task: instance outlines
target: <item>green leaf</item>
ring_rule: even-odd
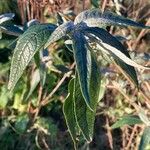
[[[139,149],[140,150],[149,150],[150,146],[150,127],[146,127],[144,131],[140,142]]]
[[[96,8],[99,8],[100,4],[100,0],[91,0],[91,4]]]
[[[0,25],[1,32],[7,34],[11,35],[18,36],[24,33],[23,32],[23,31],[19,26],[11,24],[6,24],[4,25]]]
[[[89,86],[91,70],[91,55],[90,51],[87,47],[87,45],[86,47],[87,43],[86,40],[82,34],[83,33],[76,32],[75,34],[74,32],[73,39],[73,50],[74,56],[76,63],[77,70],[79,78],[81,90],[86,103],[89,107],[90,108],[91,108],[90,104],[89,87],[91,86]]]
[[[115,61],[125,72],[134,82],[136,86],[137,85],[138,87],[138,83],[137,76],[135,70],[133,66],[138,67],[139,67],[139,65],[135,63],[135,62],[131,60],[130,56],[127,50],[118,40],[105,30],[104,29],[96,28],[97,27],[93,28],[92,27],[85,30],[85,31],[87,35],[90,33],[95,35],[95,36],[99,38],[99,40],[95,39],[95,41],[99,44],[101,49],[99,50],[103,49],[104,52],[106,53],[106,52],[110,53],[112,57],[113,57]],[[140,66],[140,68],[143,68],[143,66]],[[123,58],[122,56],[123,54]],[[94,39],[94,36],[93,37]]]
[[[29,117],[25,114],[26,115],[21,115],[17,116],[17,119],[15,123],[15,129],[20,133],[24,133],[26,131],[28,122],[29,122]]]
[[[49,38],[44,47],[45,48],[46,48],[51,44],[57,41],[68,34],[72,29],[73,29],[74,25],[72,21],[70,21],[65,23],[64,23],[56,28],[56,29]]]
[[[51,137],[55,139],[56,137],[57,139],[56,135],[57,137],[58,129],[57,124],[55,123],[53,119],[49,117],[44,117],[46,118],[42,117],[37,117],[35,122],[34,127],[38,129],[39,130],[43,131],[46,135],[50,135]]]
[[[72,139],[74,143],[74,147],[76,148],[77,132],[77,126],[75,117],[74,104],[74,99],[73,95],[74,89],[74,79],[73,79],[69,82],[68,91],[69,89],[68,93],[69,93],[66,99],[65,100],[63,107],[63,111],[65,118],[68,129]]]
[[[0,96],[0,109],[5,109],[5,107],[6,107],[9,100],[9,97],[10,93],[8,93],[8,91],[6,87],[4,86],[1,87]]]
[[[145,28],[150,29],[150,26],[146,26],[140,23],[135,22],[127,18],[123,17],[111,12],[107,11],[103,12],[103,13],[98,9],[90,9],[92,10],[87,10],[80,13],[75,19],[74,24],[77,25],[75,24],[82,23],[83,25],[83,22],[86,23],[87,26],[92,27],[103,27],[107,25],[108,27],[108,25],[112,25],[124,27],[131,26],[141,28]]]
[[[88,108],[84,100],[81,90],[79,82],[79,79],[76,73],[75,83],[74,94],[75,110],[76,118],[78,125],[80,128],[85,138],[88,142],[91,142],[93,137],[93,133],[95,117],[97,104],[99,100],[100,90],[100,83],[101,83],[99,67],[98,67],[94,57],[92,55],[92,62],[90,79],[90,87],[89,91],[90,99],[92,110]]]
[[[10,75],[9,79],[8,88],[9,89],[13,90],[17,82],[23,73],[26,67],[29,63],[36,52],[42,49],[43,49],[44,45],[51,34],[54,30],[55,29],[55,25],[47,24],[42,24],[40,25],[34,25],[29,28],[25,33],[20,36],[15,49],[14,52],[12,59],[10,71]]]
[[[6,13],[1,15],[0,16],[0,24],[1,24],[9,20],[14,19],[12,18],[16,15],[13,13]]]
[[[2,38],[2,29],[0,27],[0,41]]]
[[[102,78],[104,79],[101,79],[100,91],[99,96],[99,101],[97,102],[101,102],[100,101],[104,96],[106,89],[106,84],[107,78],[105,77]]]
[[[141,118],[134,116],[125,116],[119,120],[114,124],[113,124],[111,128],[113,129],[123,127],[121,126],[128,125],[132,125],[144,123],[139,119]]]
[[[141,107],[140,109],[138,115],[141,120],[146,126],[150,126],[150,121],[148,117],[145,113],[145,112]]]
[[[33,74],[31,79],[30,88],[30,89],[27,96],[25,101],[29,98],[39,83],[40,81],[40,73],[38,69],[36,69]]]

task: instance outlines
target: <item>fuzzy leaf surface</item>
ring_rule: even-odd
[[[77,130],[77,125],[75,117],[74,103],[74,99],[73,95],[74,91],[74,79],[72,79],[69,83],[68,89],[68,93],[69,93],[66,99],[65,100],[63,107],[63,111],[65,118],[67,126],[69,130],[69,132],[71,136],[74,143],[75,148],[76,146]]]
[[[115,61],[125,72],[134,82],[137,86],[138,84],[138,82],[136,73],[134,67],[144,68],[146,68],[140,65],[139,65],[133,61],[131,59],[129,54],[127,50],[118,40],[105,30],[101,28],[101,29],[96,27],[92,27],[90,28],[85,30],[88,34],[90,33],[97,37],[99,39],[95,41],[100,45],[100,48],[107,52],[111,54]]]
[[[73,39],[73,50],[74,56],[76,63],[77,72],[79,77],[79,81],[82,93],[86,103],[89,107],[90,108],[91,108],[90,103],[89,86],[91,70],[91,55],[90,51],[87,47],[86,45],[87,45],[86,39],[84,37],[82,33],[76,32],[75,34],[74,32]]]
[[[94,125],[96,110],[97,104],[99,100],[100,96],[98,95],[100,95],[101,85],[100,87],[101,82],[100,71],[99,73],[99,68],[93,56],[92,58],[91,72],[90,79],[90,89],[89,96],[90,94],[90,99],[92,110],[87,106],[84,100],[80,87],[79,81],[78,74],[76,74],[75,83],[74,94],[75,110],[76,118],[78,125],[81,130],[83,135],[88,142],[89,142],[92,140],[93,136]]]
[[[1,26],[0,24],[0,29],[2,33],[5,33],[11,35],[18,36],[22,34],[23,34],[23,30],[18,26],[10,24],[2,24]]]
[[[10,75],[9,79],[8,88],[9,89],[13,90],[17,82],[23,73],[26,67],[29,63],[36,52],[40,50],[44,47],[44,45],[51,34],[54,30],[55,29],[55,25],[47,24],[43,24],[39,25],[36,25],[32,26],[25,32],[20,36],[18,41],[17,42],[16,48],[14,49],[14,53],[12,59],[10,71]]]
[[[140,23],[135,22],[130,19],[123,17],[109,11],[106,11],[102,13],[99,9],[90,9],[92,10],[87,10],[80,13],[75,19],[74,23],[76,24],[80,23],[84,23],[83,22],[87,24],[87,26],[92,27],[104,27],[110,25],[125,27],[130,26],[141,28],[143,28],[150,29],[150,26],[146,26]]]
[[[73,29],[74,25],[72,21],[70,21],[65,23],[64,23],[56,28],[56,29],[49,38],[44,47],[45,48],[46,48],[51,44],[54,42],[58,41],[60,39],[65,36],[66,36],[67,32],[68,33]]]
[[[9,20],[14,19],[12,18],[16,15],[13,13],[6,13],[1,15],[0,16],[0,24],[1,24]]]

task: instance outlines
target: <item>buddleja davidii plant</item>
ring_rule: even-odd
[[[72,138],[76,149],[77,133],[81,133],[88,142],[92,141],[94,120],[95,118],[96,106],[99,100],[100,89],[101,85],[100,73],[99,68],[96,61],[96,57],[93,52],[91,45],[91,43],[95,43],[97,47],[97,51],[100,51],[112,57],[116,62],[126,73],[134,82],[138,87],[138,82],[136,73],[134,67],[145,69],[149,69],[136,63],[132,61],[125,47],[114,37],[105,30],[106,25],[131,26],[150,29],[150,27],[137,23],[129,19],[124,18],[115,14],[108,12],[101,13],[100,10],[95,9],[93,10],[88,10],[81,13],[76,17],[74,22],[70,21],[64,23],[56,28],[54,25],[46,26],[48,25],[36,25],[28,29],[24,34],[20,36],[15,49],[11,64],[9,84],[8,85],[9,89],[13,89],[18,80],[21,76],[24,70],[36,52],[43,48],[47,48],[51,43],[55,42],[64,36],[68,36],[72,42],[72,49],[74,57],[76,64],[76,76],[69,85],[69,93],[64,104],[64,113],[67,125]]]

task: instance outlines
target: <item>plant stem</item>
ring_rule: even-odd
[[[71,77],[70,76],[72,73],[72,71],[70,71],[66,73],[65,73],[61,80],[60,80],[56,86],[52,91],[41,103],[42,106],[44,106],[48,104],[50,102],[51,102],[50,98],[52,97],[62,84],[67,77]],[[72,70],[74,68],[75,64],[74,62],[70,67],[70,70]]]

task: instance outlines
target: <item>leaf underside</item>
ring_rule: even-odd
[[[118,15],[109,11],[106,11],[102,13],[99,9],[90,9],[92,10],[87,10],[82,12],[76,17],[74,22],[76,23],[74,24],[82,23],[83,23],[83,22],[87,24],[87,26],[92,27],[104,27],[110,25],[125,27],[130,26],[141,28],[143,28],[150,29],[150,26],[146,26],[140,23],[138,23],[129,19]]]
[[[57,41],[63,37],[66,36],[67,32],[68,33],[73,29],[74,25],[72,21],[71,21],[64,23],[56,28],[56,29],[49,38],[46,43],[44,47],[45,48],[46,48],[51,44]]]
[[[127,58],[131,60],[130,56],[126,48],[114,37],[109,33],[103,29],[95,27],[92,27],[87,29],[86,28],[85,32],[93,34],[100,39],[100,44],[106,43],[106,44],[111,46],[113,48],[113,47],[120,52],[124,54]],[[118,55],[117,57],[115,52],[115,55],[113,51],[111,51],[112,49],[108,49],[108,48],[102,45],[102,49],[103,47],[107,52],[111,54],[111,55],[114,59],[115,61],[125,72],[134,82],[136,86],[138,86],[138,82],[136,72],[134,68],[135,67],[129,66],[132,65],[133,65],[133,63],[129,65],[125,63],[124,60],[125,62],[124,58],[123,61]]]
[[[48,38],[54,30],[56,28],[55,25],[47,24],[41,24],[39,25],[34,25],[29,28],[25,33],[20,36],[18,41],[17,42],[16,48],[14,49],[14,53],[12,59],[10,71],[10,75],[9,79],[8,88],[9,89],[13,90],[17,82],[23,73],[26,67],[29,63],[34,55],[37,51],[42,49]]]

